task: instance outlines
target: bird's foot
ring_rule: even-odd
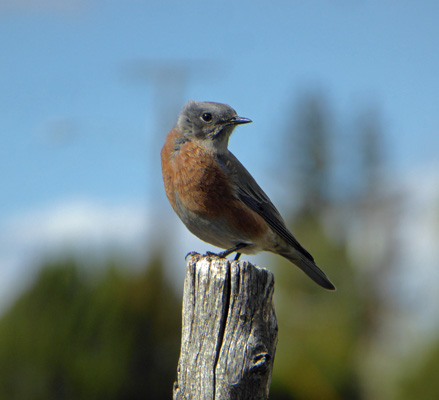
[[[234,252],[236,252],[236,256],[235,256],[234,260],[239,260],[239,259],[241,255],[242,254],[237,251],[241,249],[248,246],[248,244],[244,243],[239,243],[239,244],[231,248],[226,250],[219,253],[215,253],[208,251],[206,252],[206,256],[210,257],[225,258],[229,255]]]

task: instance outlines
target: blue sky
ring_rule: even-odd
[[[17,233],[15,247],[10,245],[10,231],[17,220],[44,224],[63,204],[97,204],[113,213],[116,206],[125,209],[162,208],[169,213],[160,182],[159,153],[166,131],[174,122],[179,109],[189,98],[229,103],[243,116],[251,118],[255,123],[240,128],[230,141],[232,150],[265,187],[269,186],[267,168],[276,158],[282,131],[295,95],[313,86],[325,93],[335,114],[351,118],[365,107],[376,107],[381,114],[389,152],[389,174],[403,175],[414,170],[425,171],[437,177],[436,169],[439,164],[439,119],[438,104],[439,82],[439,3],[432,1],[227,1],[217,2],[195,1],[22,1],[0,1],[0,183],[0,247],[4,253],[14,247],[7,260],[17,257],[22,239]],[[185,81],[158,80],[170,65],[185,75]],[[276,181],[270,187],[275,191]]]

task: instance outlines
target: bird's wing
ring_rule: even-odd
[[[260,187],[251,175],[233,154],[230,151],[226,157],[221,157],[219,161],[225,171],[231,178],[234,184],[236,194],[241,201],[264,219],[274,232],[276,233],[284,240],[295,249],[301,253],[307,258],[314,262],[313,258],[307,250],[303,248],[287,228],[280,214],[269,198]]]

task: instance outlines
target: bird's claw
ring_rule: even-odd
[[[188,258],[188,257],[192,257],[199,256],[200,254],[194,251],[190,251],[192,252],[187,253],[185,257],[186,262]]]

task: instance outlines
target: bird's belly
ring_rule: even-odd
[[[225,221],[224,217],[207,215],[199,212],[194,212],[183,206],[177,198],[176,203],[176,212],[189,231],[202,240],[220,248],[230,248],[241,242],[245,242],[245,240],[250,238],[240,238],[240,235],[228,226],[229,224]]]
[[[227,249],[231,248],[239,244],[244,243],[250,245],[240,251],[245,254],[254,254],[265,249],[263,245],[267,231],[262,236],[259,230],[249,225],[255,221],[244,221],[244,225],[236,225],[232,222],[241,222],[233,218],[233,207],[229,208],[229,214],[225,213],[218,215],[205,214],[191,211],[186,207],[183,206],[177,197],[175,211],[187,228],[192,233],[200,239],[217,247]],[[240,212],[236,209],[235,212]]]

